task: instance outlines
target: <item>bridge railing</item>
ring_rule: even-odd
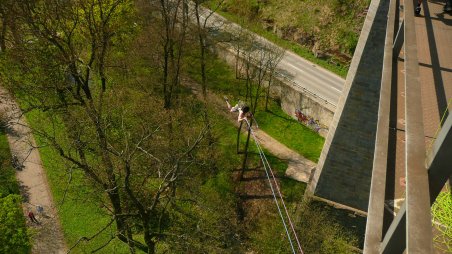
[[[379,253],[380,245],[383,236],[384,206],[386,187],[386,182],[388,163],[389,129],[391,109],[391,92],[393,80],[393,69],[396,63],[393,56],[395,35],[397,31],[395,24],[398,24],[398,20],[396,20],[396,12],[398,12],[398,4],[396,0],[392,0],[389,7],[385,43],[380,98],[376,138],[372,176],[369,200],[368,212],[364,250],[365,253]]]
[[[452,172],[452,120],[450,114],[436,139],[430,154],[426,157],[421,97],[421,88],[419,80],[419,68],[414,17],[414,6],[413,1],[404,1],[403,21],[400,21],[400,0],[391,0],[388,17],[382,78],[374,159],[369,202],[364,253],[405,253],[433,253],[433,242],[431,216],[430,208]],[[394,158],[394,147],[389,144],[395,143],[396,135],[391,135],[391,129],[396,129],[393,117],[397,110],[397,88],[397,58],[403,46],[403,51],[405,73],[404,77],[405,107],[405,159],[406,199],[395,218],[385,214],[385,198],[394,186],[389,186],[393,182],[387,182],[388,176],[395,168],[395,163],[390,163]]]

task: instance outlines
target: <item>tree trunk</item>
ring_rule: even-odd
[[[146,244],[148,247],[147,253],[150,254],[154,254],[155,252],[155,244],[156,244],[154,240],[152,240],[152,234],[150,228],[150,219],[147,217],[149,216],[147,213],[143,219],[143,228],[144,240]]]
[[[236,141],[237,147],[237,154],[238,154],[242,153],[240,151],[240,138],[241,130],[243,123],[243,121],[241,121],[238,129],[237,138],[237,143]]]
[[[268,109],[268,105],[270,94],[270,90],[272,83],[273,74],[271,72],[270,74],[268,84],[267,91],[266,89],[265,107],[265,111],[269,111]]]
[[[240,180],[243,180],[244,170],[245,172],[248,158],[248,151],[250,138],[251,132],[252,121],[250,121],[249,127],[247,124],[248,130],[247,139],[246,141],[244,153],[244,158],[242,164],[242,168],[240,176]]]
[[[2,26],[0,34],[0,52],[2,52],[6,51],[6,42],[5,44],[6,38],[5,40],[6,36],[7,26],[5,22],[6,20],[6,18],[4,18],[2,22]]]

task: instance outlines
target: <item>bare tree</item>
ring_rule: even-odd
[[[196,22],[197,34],[199,42],[200,61],[201,83],[203,92],[203,96],[206,97],[207,84],[206,65],[207,44],[208,26],[207,28],[208,21],[216,11],[220,8],[224,1],[225,0],[220,0],[214,4],[213,8],[209,10],[200,6],[208,0],[193,0],[194,7],[194,11]]]
[[[98,246],[96,251],[102,248],[115,238],[127,244],[131,253],[141,250],[147,253],[155,253],[158,242],[167,242],[169,246],[185,245],[192,240],[196,244],[203,241],[191,239],[190,234],[194,233],[201,239],[207,238],[218,243],[216,247],[224,244],[223,232],[211,236],[197,226],[211,226],[216,229],[227,224],[222,221],[210,221],[206,218],[214,212],[202,210],[207,206],[202,198],[179,196],[180,192],[194,189],[194,179],[201,182],[199,175],[205,174],[207,162],[212,160],[210,146],[205,144],[205,135],[209,126],[203,125],[201,113],[188,115],[182,107],[176,107],[160,110],[166,98],[134,91],[139,94],[132,98],[139,102],[129,102],[128,94],[135,88],[131,83],[122,82],[130,77],[128,62],[117,61],[131,56],[127,45],[135,36],[135,12],[132,0],[87,0],[71,1],[49,0],[22,0],[18,2],[20,13],[17,19],[24,28],[24,37],[30,38],[29,42],[20,42],[7,52],[7,62],[1,57],[0,79],[22,101],[24,111],[39,111],[45,124],[36,124],[32,130],[45,145],[56,151],[70,166],[71,171],[77,170],[83,173],[85,183],[95,190],[93,200],[102,204],[103,209],[111,215],[111,220],[94,234],[81,237],[72,247],[76,248],[79,243],[93,240],[113,224],[115,231],[105,245]],[[188,202],[201,211],[204,220],[200,225],[178,217],[189,216],[183,210]],[[180,68],[171,69],[171,53],[168,54],[168,77],[175,77]],[[183,46],[177,42],[173,48],[175,62],[181,58],[179,47]],[[136,240],[136,234],[143,235],[144,243]],[[178,228],[179,222],[188,228]]]
[[[58,99],[49,98],[42,101],[42,93],[32,94],[41,88],[39,83],[32,87],[24,87],[28,90],[29,96],[35,100],[29,104],[35,109],[46,110],[60,110],[66,113],[62,116],[64,121],[72,127],[69,131],[69,138],[76,145],[70,150],[67,150],[54,135],[42,130],[35,130],[36,134],[41,135],[65,159],[79,167],[93,182],[102,187],[107,194],[114,219],[118,232],[117,237],[130,246],[131,252],[137,247],[147,251],[147,247],[133,239],[131,231],[124,217],[119,215],[123,213],[122,198],[118,189],[119,185],[115,168],[115,164],[108,136],[108,131],[109,122],[105,119],[106,114],[105,95],[108,87],[106,69],[106,64],[114,39],[123,32],[117,26],[126,20],[131,13],[131,7],[129,2],[120,0],[112,1],[92,1],[63,2],[54,0],[44,1],[21,1],[20,5],[25,23],[29,27],[30,35],[35,37],[35,45],[31,46],[40,53],[47,52],[48,62],[54,66],[42,65],[41,69],[49,71],[35,74],[47,75],[44,80],[54,82],[54,86],[46,84],[47,88],[55,91]],[[93,149],[100,159],[100,164],[90,162],[88,148]],[[57,82],[58,76],[68,77],[68,82]],[[68,106],[77,106],[77,111],[70,110]],[[35,56],[30,52],[29,58],[34,57],[39,58],[43,55]],[[55,65],[64,66],[63,70]],[[74,148],[77,155],[71,153]],[[25,50],[31,45],[24,45]],[[90,136],[90,141],[85,139]]]
[[[152,0],[151,5],[159,9],[161,17],[161,44],[163,56],[162,63],[162,79],[164,102],[164,108],[169,109],[172,104],[172,99],[179,88],[182,64],[182,59],[186,37],[186,32],[188,24],[188,0]]]
[[[268,61],[267,81],[268,81],[266,89],[265,100],[265,110],[268,111],[268,104],[270,96],[271,89],[273,85],[274,78],[276,71],[278,65],[285,53],[284,49],[277,46],[267,45],[268,50],[270,53]]]
[[[259,39],[253,35],[249,35],[249,43],[245,44],[244,51],[241,58],[245,74],[246,95],[245,96],[247,101],[249,102],[251,114],[255,114],[258,106],[259,100],[263,92],[265,80],[268,80],[266,94],[266,98],[268,96],[271,83],[270,83],[277,65],[281,59],[284,53],[284,51],[274,46],[263,43],[255,43],[259,41]],[[253,124],[253,119],[250,119],[248,128],[248,132],[244,150],[244,158],[242,162],[242,170],[239,178],[242,179],[247,163],[251,128]],[[240,131],[242,125],[241,123],[239,130]]]
[[[15,1],[9,0],[2,0],[0,3],[0,52],[6,51],[8,42],[11,39],[16,42],[20,40],[20,33],[18,28],[16,25],[15,17],[17,16],[17,5]]]
[[[194,155],[204,137],[205,129],[186,131],[177,130],[155,134],[162,129],[172,129],[174,119],[182,119],[176,111],[171,112],[172,119],[165,113],[153,111],[141,116],[139,125],[132,124],[138,122],[124,114],[118,114],[122,102],[116,100],[117,89],[114,85],[112,71],[108,67],[113,58],[112,52],[125,50],[118,41],[133,37],[133,19],[134,9],[132,1],[120,0],[99,1],[95,0],[67,1],[52,0],[28,1],[19,1],[21,12],[21,19],[27,27],[27,35],[33,38],[33,42],[17,45],[16,58],[10,60],[19,68],[11,70],[29,72],[25,75],[1,76],[10,81],[10,89],[17,94],[22,94],[27,107],[24,111],[37,110],[50,113],[54,127],[60,123],[64,124],[67,135],[61,136],[56,131],[38,127],[33,129],[34,133],[39,136],[63,158],[70,162],[82,171],[92,185],[106,194],[108,202],[103,206],[110,212],[117,231],[114,236],[128,245],[131,253],[135,253],[136,248],[148,253],[154,253],[156,244],[164,235],[163,219],[174,198],[178,181],[184,176],[197,157]],[[180,50],[169,47],[168,56],[171,65],[180,60]],[[135,240],[131,230],[138,225],[144,236],[145,244]],[[82,237],[82,241],[89,241],[92,237]],[[156,109],[155,105],[149,105],[148,109]],[[178,67],[170,71],[179,72]]]

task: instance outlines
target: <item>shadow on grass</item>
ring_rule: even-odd
[[[265,110],[267,111],[262,111],[269,114],[270,114],[274,116],[285,120],[291,122],[295,123],[297,122],[293,119],[289,117],[286,117],[277,113],[276,113],[271,110]]]
[[[250,200],[265,199],[273,199],[273,195],[239,195],[239,198],[244,201],[246,200]]]

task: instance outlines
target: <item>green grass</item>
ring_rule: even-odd
[[[65,237],[70,248],[81,236],[91,236],[109,222],[109,215],[99,206],[99,202],[94,197],[94,189],[87,183],[81,172],[75,170],[72,174],[71,181],[65,197],[64,203],[60,203],[68,186],[70,166],[50,147],[45,146],[40,149],[40,153],[47,175],[54,199],[59,205],[58,210]],[[214,130],[216,134],[220,155],[217,162],[219,170],[218,174],[206,181],[202,187],[203,193],[223,199],[225,204],[234,199],[234,184],[232,180],[232,171],[241,165],[242,155],[236,154],[236,140],[237,130],[229,120],[211,110],[209,115],[214,123]],[[33,126],[45,127],[46,131],[53,133],[62,141],[66,131],[63,123],[59,122],[52,124],[47,118],[46,114],[35,111],[27,114],[28,122]],[[89,252],[109,240],[110,233],[114,233],[115,227],[113,226],[89,242],[82,242],[71,252],[76,253]],[[299,183],[293,180],[282,178],[280,187],[290,200],[299,200],[304,192],[305,184]],[[127,253],[127,246],[118,240],[114,240],[98,253]],[[271,164],[278,173],[282,175],[287,167],[286,163],[268,154]],[[249,159],[249,166],[255,166],[259,164],[259,158],[252,140],[250,146],[251,155]],[[246,134],[241,134],[241,146],[243,147],[246,138]],[[36,136],[37,141],[39,145],[45,145],[44,140]],[[135,239],[141,239],[138,234]]]
[[[30,239],[29,241],[30,231],[26,228],[25,217],[22,210],[22,199],[20,195],[19,186],[15,176],[15,170],[12,165],[11,160],[12,157],[6,135],[3,129],[0,129],[0,231],[1,233],[0,240],[5,242],[0,243],[0,253],[28,253],[30,250]]]
[[[19,194],[19,186],[15,177],[15,171],[11,164],[11,158],[12,158],[7,138],[3,130],[0,130],[0,188],[0,197],[6,196],[9,194]]]
[[[306,184],[292,179],[284,176],[288,166],[286,162],[279,159],[268,152],[264,151],[269,162],[273,170],[279,178],[280,184],[280,189],[285,199],[288,204],[295,204],[302,201],[304,192],[306,188]]]
[[[448,187],[445,191],[441,192],[438,196],[435,202],[432,207],[432,216],[433,224],[436,228],[437,234],[434,239],[434,244],[436,248],[441,250],[447,253],[452,253],[452,194]]]
[[[246,24],[246,28],[270,41],[283,48],[291,51],[303,58],[316,64],[344,78],[346,77],[348,70],[348,66],[344,66],[339,64],[333,64],[328,60],[321,59],[314,56],[312,52],[307,48],[299,44],[292,41],[285,40],[279,37],[275,34],[264,29],[260,25],[255,23],[250,22]],[[237,16],[232,13],[219,10],[217,12],[230,21],[239,24],[243,24],[243,18]]]
[[[57,208],[66,241],[69,248],[73,246],[82,236],[90,237],[106,225],[109,221],[109,217],[105,211],[100,207],[100,202],[93,197],[93,193],[94,189],[88,184],[80,171],[76,171],[72,172],[71,181],[63,203],[61,203],[70,178],[69,171],[70,167],[59,155],[56,151],[47,146],[43,146],[39,151],[43,163],[54,200],[58,204]],[[55,131],[56,136],[61,137],[65,135],[65,126],[60,122],[54,125],[48,120],[45,114],[37,111],[26,114],[29,124],[33,127],[37,127],[44,128],[48,131]],[[81,241],[79,245],[70,252],[73,253],[86,253],[106,243],[115,231],[114,223],[111,227],[92,240],[88,242]],[[116,239],[97,253],[127,253],[128,249],[125,244]],[[39,136],[35,136],[36,142],[41,146],[45,145],[44,140],[40,139]]]
[[[319,135],[311,129],[301,124],[286,114],[273,100],[270,104],[269,111],[258,111],[255,116],[261,129],[280,142],[312,161],[317,162],[321,152],[324,142],[324,138]]]

